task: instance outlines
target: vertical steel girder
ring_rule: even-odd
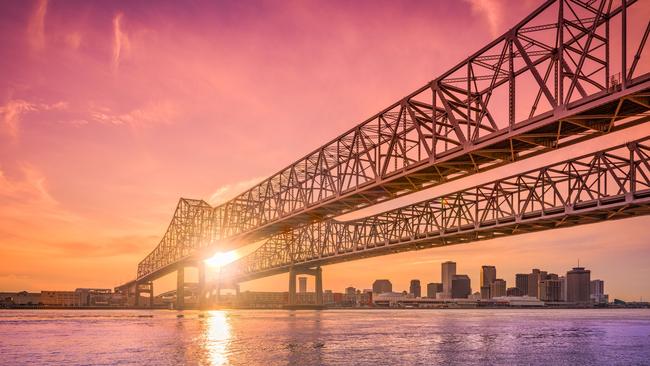
[[[290,229],[326,219],[389,199],[501,165],[631,125],[633,116],[645,118],[650,105],[646,92],[650,89],[650,74],[639,67],[650,29],[648,19],[642,19],[643,24],[631,24],[626,14],[641,2],[629,0],[616,7],[611,0],[549,0],[509,31],[437,78],[235,198],[214,208],[200,200],[181,199],[169,227],[158,245],[138,266],[137,278],[149,277],[206,247],[218,247],[225,242],[240,245],[267,238]],[[626,30],[633,27],[646,30],[638,41],[628,40]],[[622,31],[614,38],[609,32],[615,23]],[[612,64],[620,63],[623,72],[612,74]],[[611,44],[621,45],[621,54],[610,52]],[[625,59],[628,52],[635,55],[630,65]]]
[[[357,220],[341,222],[332,219],[304,226],[272,237],[255,252],[223,268],[221,274],[241,281],[285,272],[296,266],[311,267],[403,251],[455,244],[621,218],[650,213],[650,137],[536,169]]]

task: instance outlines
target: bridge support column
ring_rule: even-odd
[[[289,272],[289,283],[288,300],[288,304],[291,305],[295,305],[296,303],[296,277],[298,274],[296,270],[292,268]]]
[[[316,305],[323,305],[323,296],[322,275],[322,270],[320,266],[316,268],[315,279],[315,291]]]
[[[147,307],[152,308],[154,304],[154,300],[153,283],[151,280],[146,282],[135,282],[133,292],[134,290],[134,306],[137,307],[143,306],[143,305]],[[149,295],[148,304],[141,304],[141,296],[143,293]]]
[[[152,281],[150,282],[149,283],[150,290],[149,307],[152,308],[154,307],[154,292],[153,281]]]
[[[182,310],[184,307],[185,289],[184,270],[185,270],[184,266],[180,265],[177,270],[177,281],[176,300],[176,304],[175,308],[178,310]]]
[[[312,269],[306,268],[291,268],[289,272],[289,283],[288,302],[288,306],[297,305],[296,283],[296,279],[297,275],[310,275],[315,277],[315,305],[323,305],[323,295],[322,274],[322,270],[320,266]]]
[[[198,272],[198,305],[199,309],[203,309],[207,306],[206,295],[206,291],[205,278],[206,274],[205,263],[200,259],[197,264]]]
[[[137,282],[135,282],[134,287],[134,305],[135,307],[139,307],[140,305],[140,298],[139,283]]]

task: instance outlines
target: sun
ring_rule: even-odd
[[[219,252],[215,253],[211,258],[204,260],[205,264],[212,268],[216,268],[221,267],[233,262],[239,258],[235,250],[223,253]]]

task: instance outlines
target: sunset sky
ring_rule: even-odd
[[[509,29],[539,5],[540,1],[475,0],[457,1],[259,1],[194,1],[187,3],[172,1],[6,1],[0,4],[0,284],[0,291],[112,287],[134,278],[137,264],[158,242],[168,224],[179,197],[201,198],[214,205],[248,188],[440,74]],[[324,267],[324,288],[342,292],[347,285],[368,289],[375,278],[390,278],[397,290],[407,289],[411,277],[426,282],[440,281],[440,263],[449,259],[458,262],[458,272],[469,274],[476,291],[481,264],[497,265],[497,275],[514,287],[514,274],[536,267],[561,274],[579,262],[592,271],[592,278],[604,279],[610,298],[650,299],[650,240],[647,236],[650,217],[643,217],[359,261]],[[648,135],[650,127],[644,126],[488,173],[486,180],[526,168]],[[242,285],[243,289],[287,290],[286,274]],[[650,1],[637,6],[636,16],[650,17]]]

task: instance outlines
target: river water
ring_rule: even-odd
[[[385,365],[482,364],[539,365],[650,365],[650,309],[520,310],[494,309],[474,310],[353,310],[301,311],[261,310],[185,311],[181,313],[163,310],[0,310],[0,364],[7,365],[316,365]]]

